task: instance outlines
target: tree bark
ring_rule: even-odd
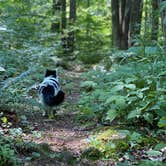
[[[130,0],[113,0],[111,1],[112,11],[112,32],[113,46],[114,46],[120,49],[128,49],[128,41],[129,29],[130,21],[131,7],[132,1]]]
[[[51,27],[51,31],[54,32],[60,32],[61,26],[60,27],[61,23],[60,20],[61,6],[61,1],[59,0],[53,0],[52,5],[52,15],[55,16],[60,16],[52,23]]]
[[[66,28],[66,0],[53,0],[52,11],[53,16],[55,16],[58,18],[55,20],[56,21],[52,23],[51,28],[52,32],[60,32],[64,31],[62,30]]]
[[[161,18],[162,24],[163,34],[165,41],[164,40],[165,53],[166,51],[166,9],[164,9],[161,13]],[[159,5],[160,7],[161,3],[165,1],[166,0],[158,0]]]
[[[70,6],[69,21],[69,25],[72,27],[73,26],[76,19],[76,0],[70,0]],[[69,49],[68,47],[70,53],[72,53],[74,50],[74,46],[75,38],[74,31],[75,30],[71,29],[68,35],[69,37],[68,36],[69,40],[68,38],[69,42],[68,40],[68,45]]]
[[[142,12],[143,10],[143,0],[132,0],[131,14],[130,21],[130,33],[129,31],[130,35],[129,33],[130,39],[130,45],[132,45],[135,43],[131,40],[135,39],[133,38],[136,37],[140,35],[141,29]]]
[[[111,1],[112,17],[112,42],[113,46],[119,48],[120,46],[120,30],[119,15],[119,0],[113,0]]]
[[[158,2],[157,0],[152,0],[152,27],[151,38],[152,40],[156,40],[157,42],[158,36],[158,27],[159,23],[158,14],[159,9]]]
[[[62,31],[64,29],[66,29],[66,0],[61,0],[61,8],[62,12],[61,17],[62,23],[61,27]]]
[[[131,0],[126,0],[126,1],[124,0],[125,2],[124,6],[121,7],[124,8],[123,11],[125,13],[122,13],[123,15],[121,23],[121,43],[120,48],[123,49],[128,49],[128,44],[129,40],[128,42],[129,36],[129,28],[130,22],[131,6]]]

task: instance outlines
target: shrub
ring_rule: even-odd
[[[6,144],[6,140],[5,140],[0,137],[0,166],[8,166],[12,165],[13,166],[17,166],[18,164],[18,160],[16,155],[13,149],[12,148],[12,147],[10,143],[11,142],[7,142]]]
[[[110,72],[104,71],[97,69],[84,74],[83,76],[86,81],[92,81],[96,86],[89,91],[83,89],[80,100],[79,104],[80,108],[80,116],[85,118],[89,120],[90,119],[97,118],[99,121],[111,123],[113,120],[118,118],[121,123],[125,122],[129,124],[137,124],[138,121],[141,126],[147,124],[154,127],[166,127],[166,120],[165,122],[166,115],[165,111],[166,103],[165,89],[166,81],[165,77],[166,65],[162,54],[145,54],[144,57],[134,57],[129,60],[128,63],[121,65],[114,65],[114,71]]]

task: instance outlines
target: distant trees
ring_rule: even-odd
[[[163,0],[111,0],[112,24],[112,45],[119,49],[128,49],[128,47],[134,44],[135,40],[133,40],[143,35],[147,39],[154,41],[158,40],[159,22],[159,5],[166,1]],[[52,13],[54,20],[51,26],[52,32],[57,32],[62,34],[62,45],[64,49],[65,54],[71,54],[74,50],[74,46],[75,38],[74,29],[76,18],[76,12],[77,8],[76,4],[76,0],[52,0]],[[86,5],[81,1],[77,1],[77,3],[85,6],[89,9],[94,5],[95,1],[86,0]],[[162,10],[162,15],[161,13],[163,32],[166,37],[165,18],[165,10]],[[84,25],[87,25],[86,29],[87,41],[89,34],[91,28],[89,19],[84,20]]]
[[[129,46],[133,44],[132,38],[133,39],[136,37],[140,36],[141,31],[142,19],[143,11],[144,13],[144,34],[147,38],[147,34],[149,35],[149,39],[154,40],[158,40],[159,20],[159,4],[163,3],[165,1],[163,0],[144,0],[146,1],[140,0],[111,0],[112,14],[112,40],[113,46],[114,46],[120,49],[128,49]],[[164,10],[161,15],[164,34],[166,37],[166,11]],[[143,5],[144,7],[144,12],[143,9]]]
[[[74,32],[71,27],[74,23],[76,18],[76,0],[70,0],[69,3],[69,19],[68,21],[66,17],[67,13],[66,9],[67,3],[67,1],[65,0],[53,0],[52,11],[53,17],[55,17],[56,18],[54,22],[52,24],[51,28],[52,32],[57,32],[62,34],[62,44],[64,51],[65,54],[70,53],[74,51]],[[68,28],[69,30],[66,29]]]

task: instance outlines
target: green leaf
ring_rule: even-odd
[[[132,111],[128,114],[127,119],[137,118],[141,115],[141,111],[137,109]]]
[[[130,135],[130,140],[133,141],[137,141],[142,137],[140,133],[134,132]]]
[[[32,152],[32,156],[35,158],[39,158],[40,157],[40,153],[34,152]]]
[[[136,85],[134,84],[126,84],[125,87],[129,89],[134,90],[136,89]]]
[[[162,152],[154,150],[150,150],[146,152],[148,155],[149,156],[161,156],[162,154]]]
[[[118,115],[116,110],[110,109],[107,113],[106,120],[109,120],[111,123],[117,116]]]
[[[160,12],[163,12],[166,8],[166,2],[164,0],[160,5]]]
[[[149,113],[145,113],[143,116],[145,120],[151,124],[153,123],[153,118],[154,118],[153,114]]]
[[[139,166],[163,166],[163,163],[159,161],[143,160],[141,160],[139,164]]]
[[[126,108],[126,102],[124,97],[122,96],[118,98],[117,98],[115,102],[116,104],[121,110]]]
[[[5,72],[6,70],[2,67],[0,67],[0,72]]]
[[[166,143],[161,143],[157,144],[154,148],[154,150],[158,150],[157,151],[161,150],[161,149],[166,147]]]
[[[122,84],[114,86],[111,90],[113,92],[115,92],[123,90],[124,86],[125,85]]]
[[[107,99],[105,103],[106,105],[111,103],[117,100],[120,96],[113,95],[111,96]]]
[[[2,120],[2,121],[5,125],[8,121],[7,117],[3,117]]]
[[[158,123],[158,126],[161,127],[166,127],[166,117],[164,117],[160,119]]]
[[[81,88],[85,89],[86,90],[90,90],[88,91],[95,89],[97,87],[97,83],[96,83],[92,81],[86,81],[81,83]]]
[[[143,93],[139,91],[135,94],[141,99],[143,98]]]
[[[130,135],[130,131],[128,130],[117,130],[117,131],[120,135],[121,137],[125,138]]]
[[[32,160],[32,157],[25,157],[25,160],[28,161]]]

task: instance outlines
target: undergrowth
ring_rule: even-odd
[[[110,123],[116,119],[118,119],[118,123],[132,124],[137,125],[138,123],[144,126],[147,125],[150,127],[166,127],[166,122],[165,124],[166,117],[165,110],[166,104],[165,102],[166,98],[165,94],[166,78],[166,65],[165,58],[164,54],[145,54],[144,56],[138,55],[133,56],[128,59],[128,63],[121,64],[117,64],[112,67],[112,71],[108,71],[99,69],[89,71],[88,73],[84,73],[82,77],[87,81],[82,83],[82,89],[81,98],[79,103],[80,109],[80,116],[88,120],[96,118],[101,122],[106,123]]]
[[[92,158],[98,154],[103,154],[97,157],[100,158],[117,160],[118,165],[122,164],[127,165],[135,164],[138,165],[163,165],[164,157],[161,150],[164,150],[165,145],[166,111],[165,113],[166,103],[166,65],[165,56],[161,49],[159,52],[153,52],[150,48],[150,52],[146,51],[137,51],[141,49],[134,46],[133,51],[129,50],[125,53],[119,54],[121,52],[114,52],[110,58],[114,63],[114,65],[111,64],[111,70],[105,70],[109,68],[104,64],[103,66],[99,65],[98,68],[90,70],[89,72],[83,74],[82,76],[85,81],[81,84],[82,89],[79,103],[79,119],[84,122],[95,122],[98,124],[109,126],[117,126],[118,130],[112,133],[112,130],[102,131],[104,134],[98,132],[90,137],[89,139],[90,153],[89,150],[86,157]],[[122,131],[126,136],[123,138],[119,138],[111,139],[115,133],[120,134]],[[157,160],[153,163],[150,161],[154,161],[154,157]],[[144,156],[145,158],[140,158],[140,156]]]

